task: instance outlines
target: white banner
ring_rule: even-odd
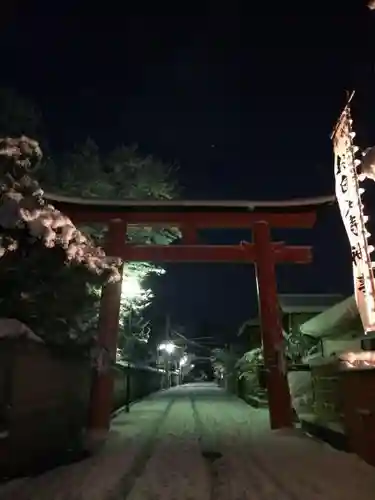
[[[363,213],[361,193],[357,171],[357,162],[355,158],[355,147],[353,143],[354,135],[351,124],[350,110],[348,105],[342,114],[333,138],[335,159],[335,185],[336,195],[342,218],[347,234],[351,248],[355,296],[365,333],[375,330],[375,285],[369,246],[367,241],[368,233],[365,226],[366,218]]]

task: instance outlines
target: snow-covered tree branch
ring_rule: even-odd
[[[98,274],[106,274],[111,282],[120,280],[119,267],[122,263],[118,258],[107,257],[103,249],[95,245],[91,239],[78,230],[70,219],[43,199],[43,191],[35,180],[30,177],[30,173],[35,169],[42,157],[42,152],[37,142],[26,137],[16,138],[6,138],[0,139],[0,170],[2,177],[0,188],[1,199],[0,204],[0,225],[3,231],[0,242],[0,256],[17,248],[18,244],[17,239],[11,236],[15,230],[26,231],[29,238],[40,239],[47,248],[58,246],[64,249],[68,261],[86,266],[89,270]]]

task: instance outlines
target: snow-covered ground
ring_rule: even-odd
[[[129,414],[120,414],[113,422],[111,439],[100,453],[80,463],[56,469],[39,477],[14,481],[0,487],[0,500],[215,500],[350,500],[354,498],[369,500],[374,498],[375,484],[375,469],[364,463],[356,456],[336,451],[325,444],[305,436],[299,431],[269,431],[267,410],[255,409],[211,384],[192,384],[160,393],[133,406]]]

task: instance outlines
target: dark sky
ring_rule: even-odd
[[[185,198],[281,199],[329,194],[333,192],[332,154],[329,134],[344,102],[345,90],[356,88],[355,113],[361,146],[375,143],[374,63],[375,59],[375,17],[360,0],[349,2],[271,2],[225,1],[156,2],[153,8],[143,1],[135,3],[101,2],[97,10],[90,4],[77,0],[62,2],[28,2],[28,9],[15,8],[1,24],[2,67],[0,84],[11,86],[38,103],[42,110],[53,148],[62,149],[90,136],[104,149],[120,143],[138,143],[143,151],[180,164],[179,178]],[[185,323],[193,331],[201,319],[233,326],[255,313],[255,277],[251,266],[175,265],[157,285],[154,308],[159,314],[169,311],[176,322]],[[310,232],[279,232],[274,235],[293,243],[313,244],[315,251],[314,265],[299,267],[286,266],[279,270],[280,292],[350,292],[352,284],[348,245],[336,208],[330,208],[321,213],[316,227]],[[229,243],[250,238],[250,234],[234,234],[224,231],[208,237],[210,242]]]

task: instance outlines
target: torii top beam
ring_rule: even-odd
[[[132,200],[120,201],[67,197],[46,192],[45,197],[47,201],[65,213],[77,223],[87,223],[91,222],[106,223],[112,220],[122,220],[129,225],[165,226],[192,227],[196,229],[221,228],[250,228],[256,220],[268,222],[270,226],[278,228],[310,228],[314,225],[316,218],[316,211],[320,206],[334,203],[336,199],[332,196],[282,201],[228,201],[224,200],[212,201],[203,200],[199,201],[184,200],[162,201],[142,201]]]

